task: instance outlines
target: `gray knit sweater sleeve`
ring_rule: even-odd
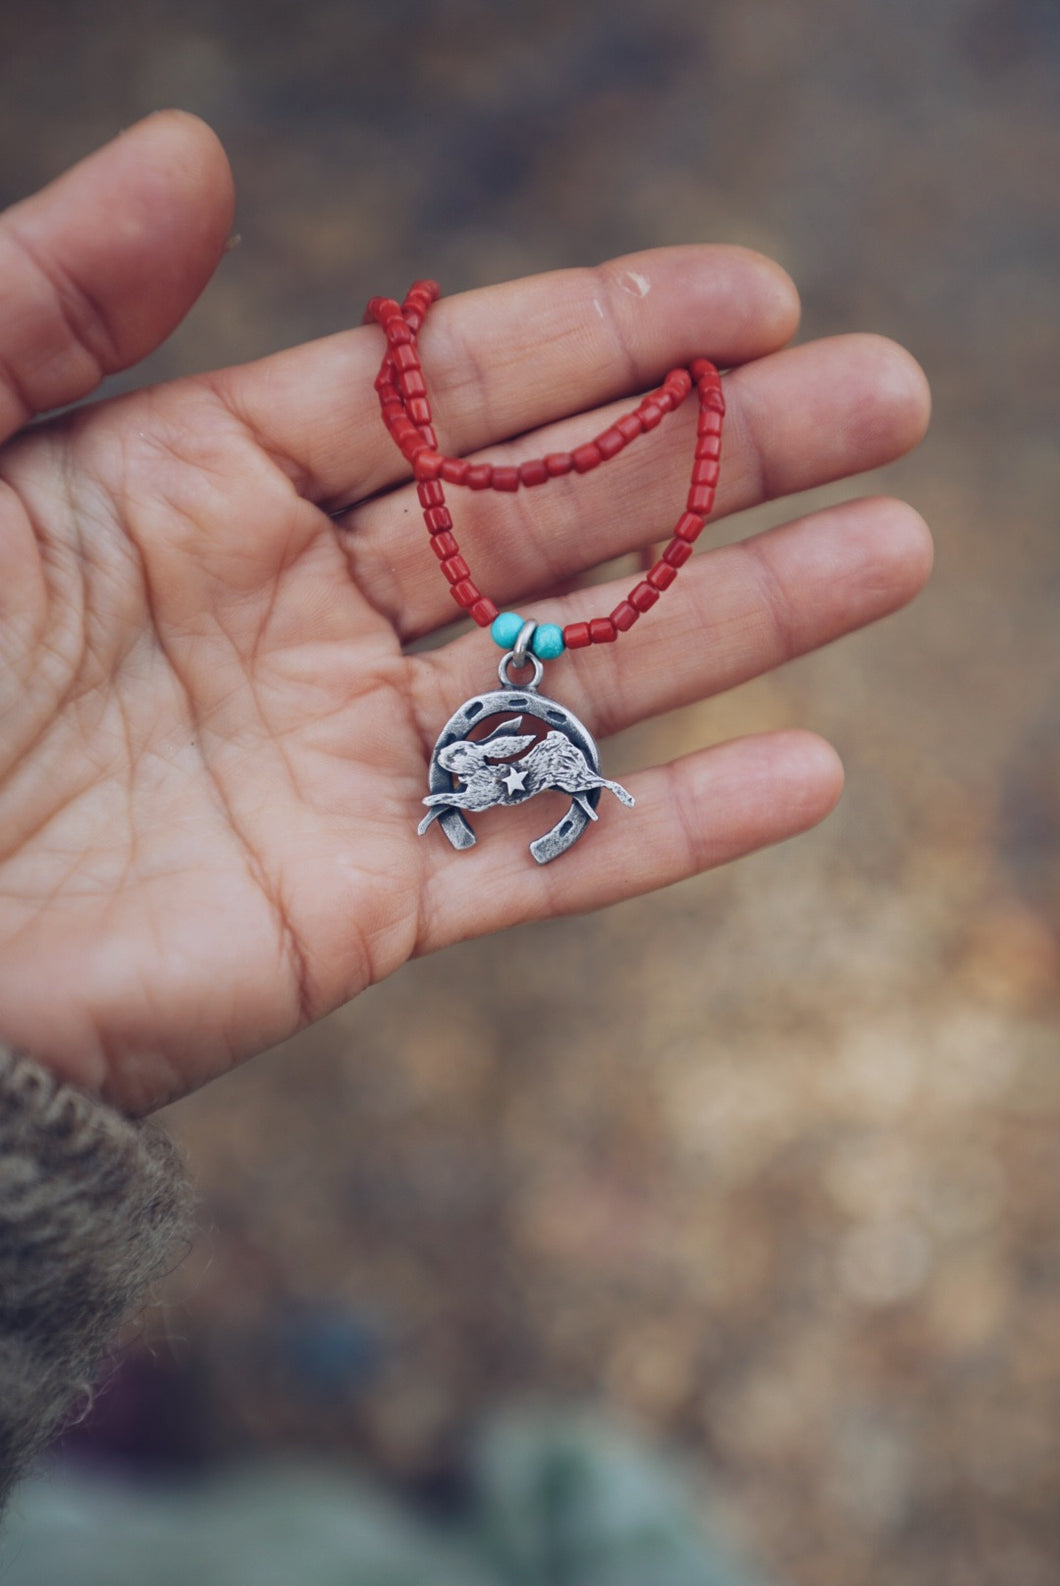
[[[130,1121],[105,1104],[52,1078],[44,1068],[0,1046],[0,1504],[32,1457],[84,1399],[94,1367],[123,1317],[143,1301],[150,1286],[178,1261],[190,1227],[190,1191],[173,1145],[153,1127]]]

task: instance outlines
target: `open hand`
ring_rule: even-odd
[[[637,811],[604,803],[598,825],[555,865],[534,865],[526,843],[549,823],[531,807],[494,812],[476,849],[458,855],[436,830],[417,838],[428,757],[438,731],[462,700],[491,686],[499,653],[478,629],[432,651],[408,650],[457,615],[425,540],[408,471],[380,422],[372,383],[384,343],[377,327],[361,327],[239,368],[178,381],[27,426],[35,416],[73,401],[159,344],[196,299],[215,267],[231,225],[231,177],[215,137],[193,117],[153,116],[0,220],[0,654],[0,1035],[132,1112],[169,1100],[330,1010],[419,953],[524,920],[589,909],[666,884],[807,828],[833,807],[842,777],[834,752],[813,735],[788,732],[743,739],[626,778]],[[443,299],[420,338],[443,449],[511,461],[578,444],[605,426],[610,408],[699,353],[730,369],[717,516],[885,463],[918,441],[928,414],[925,381],[908,355],[876,337],[849,336],[782,351],[797,323],[796,293],[781,269],[742,249],[685,246]],[[554,662],[547,684],[598,737],[747,679],[901,606],[927,577],[931,546],[918,515],[899,502],[876,499],[844,504],[692,560],[659,606],[619,643]],[[693,402],[603,471],[504,499],[453,492],[459,534],[477,582],[498,604],[559,623],[609,610],[627,589],[555,594],[585,569],[666,535],[681,503],[692,448]]]

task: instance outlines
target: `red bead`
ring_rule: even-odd
[[[441,463],[440,474],[441,478],[450,484],[459,485],[465,484],[471,467],[470,463],[463,459],[449,458],[444,458]]]
[[[469,577],[469,568],[461,555],[457,554],[441,562],[441,568],[443,573],[449,582],[454,585],[460,584]]]
[[[425,396],[413,396],[408,403],[408,413],[414,423],[421,428],[431,422],[431,411],[429,402]]]
[[[436,556],[443,562],[457,554],[459,549],[456,539],[451,533],[442,532],[432,536],[429,543]]]
[[[468,610],[482,598],[480,593],[474,584],[469,579],[465,579],[450,587],[450,593],[458,605]]]
[[[693,383],[692,378],[688,370],[682,367],[678,367],[671,371],[667,376],[664,384],[674,391],[675,396],[678,402],[683,401],[690,391]]]
[[[644,432],[644,426],[640,416],[637,411],[623,416],[617,421],[614,427],[621,433],[627,442],[633,441]]]
[[[603,460],[609,460],[624,448],[627,443],[626,438],[615,425],[596,437],[594,444]]]
[[[668,588],[673,582],[677,575],[677,569],[670,563],[666,561],[665,557],[654,564],[647,576],[647,582],[661,592]]]
[[[374,319],[383,324],[394,316],[401,317],[401,308],[394,299],[385,297],[374,297],[369,302],[368,311]]]
[[[698,538],[704,526],[704,519],[700,514],[693,512],[685,512],[674,527],[674,538],[691,543]]]
[[[663,555],[663,560],[676,568],[683,566],[693,553],[692,545],[688,541],[680,539],[673,539],[668,545]]]
[[[628,597],[629,601],[641,613],[645,612],[655,604],[659,597],[659,591],[647,582],[641,582],[631,591]]]
[[[470,609],[469,613],[473,620],[481,627],[489,627],[498,616],[498,609],[494,603],[486,597],[481,597]]]
[[[441,289],[438,283],[432,278],[426,278],[415,281],[410,288],[405,300],[407,305],[412,298],[423,299],[424,309],[441,296]]]
[[[701,406],[715,411],[721,414],[725,413],[725,402],[723,393],[720,385],[713,385],[705,390],[700,386],[700,400]]]
[[[497,491],[504,492],[515,492],[519,485],[519,469],[513,466],[494,467],[492,474],[492,488]]]
[[[675,395],[672,390],[664,384],[652,396],[652,403],[659,408],[663,414],[672,411],[676,403]]]
[[[467,486],[472,490],[484,490],[490,488],[493,475],[492,465],[484,464],[470,466],[466,479]]]
[[[688,492],[687,503],[689,513],[707,514],[711,510],[715,493],[713,485],[704,484],[694,484]]]
[[[618,631],[627,631],[638,620],[640,613],[628,600],[624,600],[610,613],[610,620]]]
[[[429,422],[421,426],[421,431],[423,438],[432,452],[437,452],[437,438],[436,433],[432,425]]]
[[[539,459],[523,463],[518,470],[520,480],[523,485],[528,487],[535,486],[545,483],[549,477],[548,470],[543,460]]]
[[[721,441],[719,432],[713,431],[699,436],[695,451],[695,459],[708,458],[718,458],[720,454]]]
[[[696,357],[690,362],[689,369],[692,377],[697,383],[706,378],[717,378],[717,371],[715,365],[708,359],[704,357]]]
[[[443,459],[426,441],[426,437],[421,435],[424,445],[415,458],[414,469],[415,476],[418,481],[424,482],[436,480],[441,474],[443,466]]]
[[[617,636],[615,626],[610,618],[599,618],[590,620],[589,627],[590,643],[598,644],[614,642]]]
[[[567,625],[564,629],[564,639],[567,649],[575,649],[588,646],[590,642],[590,629],[587,621]]]
[[[388,319],[386,323],[386,333],[388,341],[392,346],[410,344],[413,338],[411,331],[400,314]]]
[[[585,473],[599,466],[603,459],[600,451],[594,443],[590,442],[575,449],[571,454],[574,469],[579,473]]]
[[[425,522],[430,533],[433,534],[450,530],[454,524],[448,506],[442,505],[426,509],[424,513]]]
[[[691,477],[694,483],[715,486],[717,481],[719,472],[718,459],[706,457],[702,458],[697,457],[693,465]]]
[[[418,367],[403,369],[399,376],[398,383],[399,387],[407,401],[413,397],[426,396],[426,384],[422,373]]]
[[[661,421],[664,415],[663,410],[653,398],[640,406],[639,415],[645,430],[654,429]]]
[[[722,415],[715,410],[701,407],[698,412],[697,425],[697,432],[698,436],[711,435],[720,436],[722,425]]]
[[[551,478],[567,474],[573,469],[573,460],[570,454],[565,452],[554,452],[546,455],[543,460],[548,473]]]
[[[444,505],[445,499],[443,487],[439,481],[421,481],[417,487],[417,492],[420,502],[424,507]],[[421,453],[417,460],[420,461],[425,454]]]
[[[394,368],[399,371],[411,371],[419,369],[419,362],[417,352],[412,345],[396,346],[392,351],[390,357]]]

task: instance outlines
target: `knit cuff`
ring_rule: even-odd
[[[150,1287],[179,1260],[191,1226],[191,1194],[175,1147],[156,1127],[128,1120],[101,1101],[54,1079],[44,1068],[0,1046],[0,1504],[27,1463],[53,1435],[76,1402],[86,1401],[95,1366],[124,1316],[142,1304]]]

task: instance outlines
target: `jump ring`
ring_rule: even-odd
[[[515,642],[512,653],[516,668],[521,669],[527,664],[528,652],[537,628],[537,623],[532,619],[527,619],[523,623]]]
[[[542,678],[544,670],[542,662],[531,653],[527,654],[521,667],[516,658],[516,652],[514,650],[507,653],[502,659],[498,667],[499,680],[504,687],[523,689],[530,691],[536,690]],[[531,682],[527,684],[515,682],[508,673],[513,666],[517,670],[523,670],[527,664],[533,667],[533,677]]]

